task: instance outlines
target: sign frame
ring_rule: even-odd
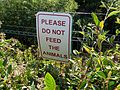
[[[61,13],[47,12],[38,12],[36,15],[36,23],[37,37],[38,45],[40,53],[40,56],[43,58],[54,60],[63,61],[69,61],[67,60],[71,59],[71,50],[72,46],[71,48],[72,44],[71,46],[72,39],[71,41],[72,37],[72,16],[69,14],[65,13]],[[67,53],[68,51],[67,56],[69,56],[65,59],[66,58],[60,59],[56,59],[48,57],[45,57],[42,53],[43,49],[42,51],[42,44],[40,38],[41,38],[40,33],[40,26],[41,28],[40,21],[40,16],[46,16],[44,15],[51,17],[49,16],[53,17],[56,16],[57,17],[61,17],[68,18],[68,23],[69,23],[68,27],[69,25],[68,29],[69,27],[68,33],[68,37],[67,35],[68,39],[67,37],[68,41],[67,44],[68,42],[67,49]]]

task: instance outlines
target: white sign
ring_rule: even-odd
[[[71,40],[72,24],[72,18],[70,14],[60,13],[44,12],[38,12],[36,16],[37,35],[39,48],[40,48],[41,56],[44,58],[46,58],[58,60],[65,61],[70,59],[71,49]]]

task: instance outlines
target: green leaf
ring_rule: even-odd
[[[104,72],[100,71],[96,73],[98,74],[97,75],[102,78],[105,79],[106,78],[106,74],[105,76]]]
[[[107,8],[107,7],[103,1],[101,1],[102,5],[101,7]]]
[[[75,55],[79,55],[81,53],[76,50],[73,50],[73,52]]]
[[[114,23],[120,24],[120,18],[116,18],[116,22]]]
[[[106,34],[110,31],[105,31],[101,34],[104,35],[108,35]]]
[[[120,30],[118,28],[116,31],[116,36],[118,36],[120,34]]]
[[[69,90],[73,90],[73,87],[71,86],[67,89]]]
[[[56,90],[60,90],[60,85],[57,85]]]
[[[4,41],[7,43],[10,43],[11,41],[12,40],[8,39]]]
[[[88,60],[87,63],[86,63],[88,67],[91,65],[91,60]]]
[[[45,90],[55,90],[56,88],[56,84],[54,79],[51,74],[47,72],[47,74],[45,76],[45,86],[46,84]]]
[[[107,40],[106,39],[106,36],[101,34],[98,35],[98,40],[103,41]]]
[[[4,54],[1,50],[0,52],[0,56],[4,57]]]
[[[114,7],[110,7],[111,10],[116,10],[118,9]]]
[[[0,42],[0,47],[3,47],[4,45],[4,43],[2,42]]]
[[[91,15],[93,19],[96,26],[99,26],[100,21],[99,20],[96,14],[94,13],[91,14]]]
[[[106,59],[103,59],[102,63],[103,61],[103,65],[109,65],[109,61],[105,58]]]
[[[94,86],[92,85],[94,84],[91,84],[92,90],[96,90]]]
[[[82,47],[86,50],[84,51],[88,51],[86,52],[90,54],[91,52],[90,47],[89,47],[85,45]]]
[[[118,85],[117,86],[115,90],[120,90],[120,84]]]
[[[83,89],[85,86],[87,82],[86,80],[83,80],[80,86],[80,89]]]
[[[85,32],[81,31],[78,32],[84,36],[85,34]]]
[[[115,77],[109,79],[114,80],[118,80],[120,78],[118,77],[115,76]]]
[[[7,65],[8,61],[7,59],[4,59],[3,64],[4,67]]]
[[[99,24],[100,29],[102,30],[104,26],[104,21],[101,21]]]
[[[0,67],[3,67],[3,62],[0,58]]]
[[[109,87],[115,84],[115,82],[113,81],[109,81]]]
[[[110,17],[119,13],[120,13],[120,11],[113,11],[107,15],[109,16],[107,17]]]
[[[96,71],[100,71],[100,67],[98,67],[97,66]]]
[[[29,90],[36,90],[34,83],[35,82],[32,82],[31,89]]]
[[[100,59],[96,60],[98,61],[99,65],[101,65],[101,63]],[[98,46],[100,47],[99,44]]]
[[[70,62],[74,64],[76,63],[74,60],[70,59],[69,60]]]
[[[12,65],[9,65],[7,69],[8,69],[7,73],[10,74],[12,70]]]
[[[112,35],[110,39],[109,37],[109,42],[112,43],[113,43],[115,39],[115,35]]]
[[[110,79],[112,74],[112,71],[109,71],[108,76],[107,78]]]

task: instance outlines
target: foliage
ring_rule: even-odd
[[[37,81],[36,76],[39,72],[40,71],[35,69],[38,69],[38,65],[40,66],[42,64],[38,63],[34,68],[32,66],[36,63],[37,63],[36,59],[34,58],[36,57],[32,55],[32,53],[31,48],[25,49],[26,47],[23,45],[17,40],[12,38],[7,40],[3,38],[3,36],[1,36],[2,38],[0,40],[1,40],[0,45],[0,88],[1,90],[6,89],[4,90],[15,89],[13,90],[20,89],[20,90],[23,89],[28,88],[33,88],[34,84],[33,82],[37,82]],[[39,85],[38,87],[40,88],[40,85],[38,84],[41,84],[42,80],[42,77],[41,80],[37,85]],[[35,50],[33,49],[32,49],[33,51]],[[32,62],[35,61],[36,61],[36,62]],[[36,70],[37,72],[34,71]],[[33,54],[35,55],[35,53]],[[30,89],[32,90],[34,89]],[[31,64],[33,65],[30,65]]]
[[[51,75],[50,73],[46,73],[45,78],[45,83],[46,85],[45,90],[55,90],[56,88],[56,84],[54,79]]]
[[[0,21],[2,22],[2,26],[0,22],[1,29],[4,30],[2,31],[7,30],[20,31],[27,32],[29,33],[30,31],[30,34],[27,34],[28,35],[26,36],[24,36],[24,38],[19,35],[19,31],[18,33],[13,33],[11,31],[9,35],[7,32],[7,38],[9,38],[13,37],[19,39],[21,42],[22,43],[29,45],[33,44],[32,43],[36,44],[36,37],[32,36],[33,37],[28,36],[29,35],[31,35],[31,34],[32,33],[36,33],[35,26],[36,28],[36,21],[35,16],[37,12],[41,11],[48,12],[46,11],[51,12],[75,12],[75,10],[76,10],[78,6],[76,2],[73,0],[0,0]],[[12,34],[12,37],[11,35]]]
[[[99,20],[103,20],[105,16],[106,13],[107,15],[107,12],[110,13],[112,12],[113,13],[112,11],[119,12],[120,10],[120,0],[76,0],[76,2],[78,2],[79,7],[77,8],[80,8],[76,11],[80,12],[78,11],[82,12],[81,11],[89,13],[96,12],[99,19]],[[106,17],[107,19],[104,26],[104,30],[109,30],[109,34],[115,34],[115,30],[118,29],[119,29],[119,22],[120,14],[118,13],[116,14],[111,17]],[[74,27],[75,30],[78,31],[81,29],[82,30],[77,23],[78,23],[79,20],[81,24],[83,26],[84,26],[88,23],[92,21],[91,17],[90,16],[90,15],[83,14],[85,15],[79,14],[81,15],[76,15],[74,18],[76,22]],[[77,33],[76,36],[78,36]]]
[[[77,77],[76,78],[76,83],[80,83],[78,84],[77,85],[77,89],[85,89],[104,90],[110,90],[117,89],[118,86],[119,88],[120,77],[119,68],[116,69],[115,67],[120,67],[120,63],[119,65],[120,59],[120,53],[118,50],[120,49],[119,44],[115,44],[115,48],[113,44],[115,38],[119,33],[119,29],[116,30],[116,35],[114,35],[109,38],[107,35],[108,31],[105,31],[104,28],[105,22],[108,18],[113,16],[120,12],[118,11],[113,11],[110,13],[109,14],[110,8],[106,14],[105,19],[100,21],[95,13],[92,13],[92,16],[94,23],[88,23],[88,25],[84,27],[79,22],[79,24],[82,29],[83,30],[79,33],[83,35],[83,40],[80,40],[81,43],[82,41],[82,47],[80,51],[73,51],[75,52],[74,54],[81,57],[73,58],[75,59],[71,60],[74,65],[73,67],[76,69],[77,75],[74,72],[74,76],[79,76]],[[106,45],[107,43],[107,47],[102,47]],[[115,53],[117,53],[117,57],[116,55]],[[78,70],[79,72],[79,73],[77,72]],[[79,80],[80,77],[80,82]],[[72,69],[71,71],[73,71]],[[83,52],[85,53],[82,53]]]
[[[99,19],[97,15],[94,13],[91,14],[93,21],[85,25],[78,21],[78,24],[82,30],[78,32],[83,36],[83,39],[80,39],[81,45],[81,47],[79,51],[77,50],[73,50],[74,55],[72,57],[68,62],[59,62],[51,60],[45,60],[39,57],[39,52],[36,46],[33,45],[29,47],[27,47],[23,45],[17,40],[13,38],[9,39],[5,39],[5,34],[3,33],[0,34],[0,90],[22,90],[26,89],[35,90],[44,90],[42,89],[51,90],[119,90],[120,88],[120,46],[119,44],[114,42],[115,38],[120,34],[120,31],[118,27],[116,30],[116,34],[111,36],[112,37],[106,36],[109,31],[104,29],[106,22],[107,19],[111,18],[111,17],[119,14],[119,10],[112,10],[112,13],[110,7],[107,8],[110,10],[108,10],[104,19]],[[33,0],[30,2],[26,1],[24,2],[25,6],[27,5],[29,6],[31,2],[32,2],[37,3],[33,5],[38,5],[37,0]],[[57,1],[48,0],[53,4],[45,4],[49,6],[47,7],[52,7],[51,5],[56,6]],[[12,4],[11,3],[12,9],[17,8],[16,10],[20,8],[25,9],[31,9],[29,8],[13,6],[16,4]],[[22,4],[24,3],[19,0],[18,1],[8,0],[12,3]],[[116,22],[119,23],[119,16],[114,18],[118,18]],[[11,8],[8,4],[6,10]],[[42,0],[41,2],[43,2],[48,3],[48,2]],[[7,3],[9,2],[6,2],[2,1],[2,2]],[[71,9],[67,9],[65,10],[69,10]],[[5,16],[8,18],[10,17]],[[35,6],[34,9],[36,9]],[[20,2],[22,3],[17,3]]]
[[[77,11],[90,12],[100,12],[99,7],[100,3],[101,5],[101,0],[75,0],[78,4],[79,6]]]
[[[69,90],[74,89],[93,89],[100,90],[102,89],[107,90],[111,90],[119,88],[120,76],[119,69],[120,71],[120,45],[116,43],[115,47],[108,49],[104,51],[101,48],[103,47],[98,47],[99,50],[95,50],[98,48],[87,46],[90,44],[85,43],[83,44],[83,48],[85,51],[80,52],[76,50],[74,50],[75,55],[79,56],[81,57],[75,57],[74,55],[73,59],[66,63],[61,63],[53,61],[46,61],[39,59],[37,49],[36,50],[34,46],[29,47],[28,49],[19,42],[18,40],[14,39],[9,39],[7,40],[2,37],[4,36],[2,36],[0,44],[0,89],[7,89],[5,90],[12,89],[29,89],[34,90],[39,89],[43,89],[45,85],[50,88],[55,88],[56,86],[56,90],[60,90],[67,89]],[[101,46],[102,42],[107,40],[104,37],[104,32],[103,34],[99,33],[98,37],[97,36],[98,40],[100,43],[97,42],[96,45]],[[93,33],[97,35],[98,33]],[[56,85],[55,83],[56,80]]]
[[[3,14],[0,14],[0,19],[3,23],[3,25],[14,25],[12,26],[16,25],[18,26],[35,27],[35,15],[38,11],[42,11],[57,12],[71,12],[75,11],[76,8],[77,10],[77,3],[73,0],[1,0],[0,3],[2,5],[1,8],[1,13]]]
[[[102,7],[103,9],[105,9],[106,12],[105,19],[104,20],[107,22],[105,23],[104,29],[106,29],[106,30],[110,30],[110,32],[111,34],[115,34],[115,31],[116,29],[119,29],[119,23],[114,22],[117,20],[119,22],[119,17],[120,17],[120,8],[119,9],[120,1],[119,0],[109,0],[109,1],[102,2],[102,5],[100,7]],[[107,17],[107,15],[109,16]],[[109,14],[109,15],[108,14]],[[114,14],[114,15],[113,15]],[[111,16],[112,15],[112,16]]]

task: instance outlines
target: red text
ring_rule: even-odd
[[[59,51],[59,46],[55,46],[49,45],[49,47],[51,50],[55,50]]]
[[[46,42],[57,43],[61,43],[61,39],[56,38],[46,37]]]
[[[62,26],[66,26],[66,21],[57,20],[53,20],[41,19],[41,24],[50,25]]]

